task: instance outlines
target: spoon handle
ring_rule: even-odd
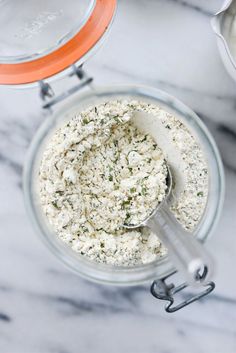
[[[187,283],[194,286],[201,285],[209,281],[213,271],[213,262],[210,256],[200,242],[190,233],[185,230],[175,218],[170,211],[166,202],[163,204],[152,218],[148,220],[147,225],[152,231],[156,233],[167,249],[171,259],[176,267],[184,276]]]

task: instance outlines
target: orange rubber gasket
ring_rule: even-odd
[[[92,49],[103,35],[111,22],[116,8],[116,0],[97,0],[94,9],[87,22],[75,36],[64,45],[53,52],[41,58],[29,62],[13,64],[0,64],[0,84],[11,85],[23,84],[35,82],[52,76],[62,71],[83,57],[91,49]]]

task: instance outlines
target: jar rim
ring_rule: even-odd
[[[39,206],[35,197],[34,190],[34,183],[33,178],[38,158],[40,154],[40,148],[45,140],[48,136],[48,131],[55,130],[56,125],[67,117],[72,109],[80,110],[93,104],[94,100],[102,100],[110,98],[138,98],[147,101],[151,101],[155,104],[165,106],[165,110],[169,111],[182,117],[184,121],[193,125],[196,133],[203,145],[208,158],[208,166],[211,178],[211,188],[204,214],[194,233],[201,242],[205,242],[212,233],[218,221],[222,209],[224,197],[224,173],[221,158],[217,147],[213,138],[205,125],[201,120],[191,109],[174,97],[163,91],[150,87],[134,85],[116,85],[109,87],[101,87],[92,92],[88,92],[83,94],[79,93],[79,101],[77,95],[71,98],[55,113],[46,120],[39,129],[33,139],[29,149],[24,168],[23,184],[26,208],[37,231],[46,244],[57,257],[78,274],[88,279],[101,283],[107,283],[119,285],[134,285],[145,282],[152,279],[162,278],[176,270],[166,256],[158,259],[151,263],[139,265],[131,267],[123,266],[115,266],[97,263],[88,259],[84,256],[76,253],[54,235],[49,230],[45,225],[39,211]]]

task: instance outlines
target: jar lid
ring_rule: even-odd
[[[76,62],[83,59],[86,54],[94,47],[103,36],[112,21],[116,5],[116,0],[45,0],[24,0],[20,1],[10,0],[0,0],[0,28],[5,30],[0,31],[0,84],[23,84],[35,82],[52,76],[62,71]]]

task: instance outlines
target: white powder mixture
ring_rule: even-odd
[[[95,261],[119,266],[124,265],[131,266],[151,262],[166,254],[166,250],[160,242],[157,236],[147,228],[128,232],[121,226],[125,223],[137,224],[147,216],[165,196],[167,171],[165,161],[169,162],[165,150],[161,150],[157,142],[149,135],[139,130],[132,122],[132,115],[137,111],[143,111],[151,113],[159,120],[172,143],[175,150],[177,149],[182,159],[181,171],[184,175],[184,186],[177,198],[173,200],[172,209],[173,213],[186,229],[193,230],[200,219],[205,207],[208,187],[208,179],[206,163],[202,152],[195,139],[187,128],[177,119],[157,106],[143,102],[135,101],[115,100],[92,107],[82,112],[56,131],[46,146],[40,167],[39,176],[40,198],[44,213],[56,234],[75,251]],[[178,182],[174,180],[176,187]]]

